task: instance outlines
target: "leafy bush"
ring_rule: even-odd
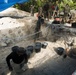
[[[52,1],[52,3],[54,3],[58,0],[30,0],[29,2],[21,4],[18,4],[14,5],[14,7],[25,11],[30,12],[30,6],[33,5],[35,6],[35,8],[34,12],[37,12],[38,11],[38,7],[41,6],[43,6],[44,5],[46,1]],[[59,4],[60,11],[61,10],[63,9],[60,7],[64,6],[65,3],[66,5],[68,3],[71,8],[72,9],[76,9],[76,0],[61,0]],[[63,1],[64,3],[63,5]]]

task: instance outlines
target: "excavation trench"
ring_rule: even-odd
[[[37,42],[45,42],[48,43],[48,46],[46,47],[46,49],[41,48],[41,51],[39,53],[33,53],[33,57],[30,58],[29,61],[31,64],[28,64],[28,67],[29,69],[26,71],[19,75],[71,75],[71,73],[76,69],[75,66],[76,66],[75,62],[76,63],[76,61],[74,59],[71,59],[71,58],[67,57],[65,61],[62,60],[63,58],[62,56],[57,55],[57,53],[54,51],[54,49],[53,49],[54,47],[62,47],[65,48],[65,44],[64,44],[64,38],[58,38],[56,42],[55,39],[56,37],[52,35],[52,33],[50,27],[48,27],[48,25],[43,25],[41,26],[41,30],[40,31],[43,32],[40,34],[40,39],[37,40]],[[11,75],[9,74],[9,70],[8,70],[7,64],[6,64],[6,57],[8,54],[10,54],[11,50],[12,47],[16,45],[18,46],[26,48],[27,46],[29,46],[29,45],[34,45],[35,41],[34,41],[35,27],[36,27],[36,22],[37,22],[37,20],[36,17],[31,17],[28,15],[28,17],[19,18],[17,19],[17,18],[10,18],[10,17],[5,17],[0,19],[0,41],[1,43],[0,43],[0,75],[8,75],[8,74]],[[71,67],[74,69],[72,70]],[[69,66],[69,68],[66,67]],[[69,68],[70,68],[70,71],[69,71]],[[24,16],[23,14],[22,16]],[[70,67],[69,65],[71,65]],[[67,69],[65,70],[65,68]],[[15,75],[14,73],[13,75]],[[68,64],[70,64],[68,65]],[[61,66],[63,66],[61,67]],[[58,69],[60,69],[58,70]],[[66,72],[66,71],[68,71]],[[18,15],[18,14],[17,14]],[[69,38],[70,39],[70,38]]]

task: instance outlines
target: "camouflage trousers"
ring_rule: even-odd
[[[22,75],[22,73],[26,71],[28,68],[27,63],[26,65],[24,61],[20,64],[16,64],[12,62],[13,71],[7,71],[3,74],[6,75]]]

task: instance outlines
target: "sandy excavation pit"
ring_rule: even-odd
[[[17,45],[21,47],[25,47],[24,48],[28,46],[29,45],[34,45],[34,42],[33,38],[34,37],[26,38],[26,36],[31,34],[35,32],[34,31],[37,19],[35,17],[31,17],[29,15],[31,14],[25,14],[29,16],[29,17],[19,18],[19,19],[7,17],[3,18],[0,19],[0,43],[1,41],[0,45],[0,49],[1,47],[0,52],[0,75],[10,75],[9,72],[6,62],[6,57],[11,51],[11,47],[14,47],[12,46]],[[40,42],[47,42],[48,44],[47,48],[45,49],[42,48],[41,51],[42,52],[36,53],[35,54],[31,59],[30,57],[29,62],[32,64],[28,64],[29,69],[21,74],[19,75],[70,75],[76,68],[75,69],[76,63],[76,61],[75,60],[68,57],[65,60],[65,62],[62,56],[57,55],[53,48],[54,47],[61,47],[65,48],[64,42],[65,41],[59,40],[55,42],[50,42],[51,37],[50,39],[49,35],[50,37],[50,32],[48,35],[47,41],[43,40],[40,40]],[[46,33],[47,29],[46,30],[44,26],[43,25],[42,30],[41,28],[43,35],[42,33],[43,37],[46,37],[47,31]],[[67,70],[68,72],[68,68],[69,70],[71,72],[66,73]],[[17,15],[18,17],[18,15],[19,13],[15,14],[16,17]],[[18,12],[18,11],[17,9],[17,11],[14,9],[15,12],[17,12]],[[73,69],[72,71],[71,67],[72,65]],[[20,16],[26,16],[24,15],[19,15]],[[68,66],[70,67],[67,68],[67,66]],[[13,10],[12,12],[14,13]],[[64,70],[65,72],[63,72]],[[13,75],[15,75],[14,73]],[[22,11],[19,11],[20,12]],[[12,13],[11,14],[12,16]],[[68,65],[69,64],[71,65]]]

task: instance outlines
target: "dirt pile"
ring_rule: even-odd
[[[31,14],[26,12],[13,8],[9,8],[9,9],[0,13],[0,15],[3,14],[1,15],[8,16],[8,17],[6,17],[0,18],[0,40],[1,44],[0,42],[0,47],[7,46],[8,46],[13,43],[15,43],[21,40],[26,39],[26,36],[27,38],[29,34],[33,34],[34,32],[35,27],[37,19],[34,17],[28,15]],[[19,16],[24,16],[26,17],[18,18],[14,17],[14,18],[9,17],[10,16],[14,16],[21,17]],[[27,14],[27,18],[26,16]]]

